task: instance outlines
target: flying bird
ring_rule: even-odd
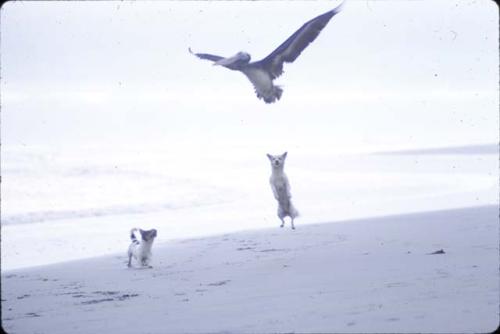
[[[294,61],[310,43],[314,41],[333,16],[340,12],[344,3],[341,3],[339,6],[323,14],[318,16],[307,22],[272,52],[266,57],[258,61],[250,62],[251,56],[245,52],[239,52],[235,55],[227,58],[211,54],[203,53],[193,53],[190,47],[189,52],[202,59],[213,61],[213,65],[220,65],[232,70],[240,71],[247,77],[254,86],[256,94],[259,99],[263,99],[265,103],[272,103],[280,99],[283,91],[281,87],[273,84],[273,80],[279,77],[283,72],[283,65],[285,62],[290,63]]]

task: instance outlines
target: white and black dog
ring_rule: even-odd
[[[291,194],[289,181],[284,171],[284,165],[287,154],[286,152],[281,155],[274,155],[267,154],[267,156],[271,162],[272,172],[270,179],[270,184],[275,198],[278,202],[278,209],[277,213],[282,223],[280,227],[284,227],[284,218],[288,216],[291,218],[291,225],[292,229],[295,229],[294,220],[299,214],[291,202]]]
[[[157,235],[156,229],[147,230],[147,231],[137,228],[133,228],[130,233],[131,243],[128,250],[128,267],[131,267],[131,263],[132,257],[142,265],[140,266],[152,268],[150,264],[152,256],[151,250],[153,242]],[[141,241],[138,241],[134,233],[137,231],[139,231],[141,235]]]

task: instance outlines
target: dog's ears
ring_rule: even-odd
[[[287,155],[287,152],[285,152],[280,156],[284,159],[285,159]],[[269,154],[267,154],[267,157],[271,160],[272,160],[273,156]]]

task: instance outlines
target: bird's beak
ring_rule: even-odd
[[[217,61],[213,63],[214,66],[218,65],[225,66],[230,65],[235,62],[239,60],[240,58],[238,54],[231,57],[222,59]]]

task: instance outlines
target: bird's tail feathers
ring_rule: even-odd
[[[280,99],[283,92],[283,89],[279,86],[274,86],[273,91],[273,93],[277,100],[279,100]]]
[[[273,86],[273,88],[271,92],[272,93],[267,96],[261,96],[258,92],[257,95],[259,98],[263,98],[266,103],[273,103],[280,99],[282,95],[283,91],[283,89],[279,86]]]

